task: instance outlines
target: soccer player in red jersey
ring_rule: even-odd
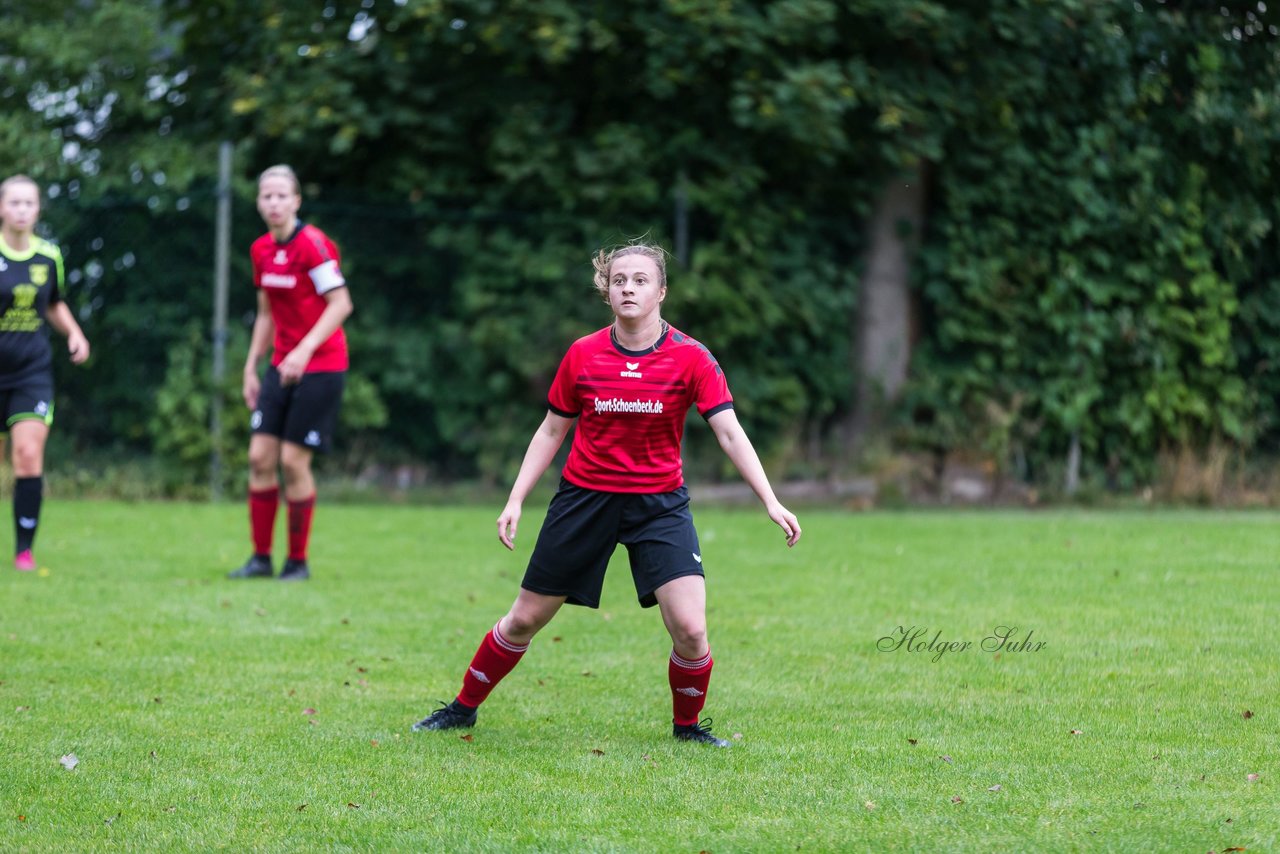
[[[66,337],[71,363],[80,365],[90,356],[89,344],[60,292],[64,286],[63,259],[57,246],[33,234],[40,212],[40,191],[35,181],[24,175],[15,175],[0,182],[0,417],[10,439],[14,477],[13,510],[15,537],[15,569],[28,572],[38,567],[32,553],[42,502],[44,449],[53,418],[53,353],[46,328],[50,326]],[[0,434],[0,454],[5,440]]]
[[[460,695],[412,727],[416,730],[440,730],[474,726],[478,706],[521,659],[534,635],[550,621],[565,602],[597,608],[606,567],[619,541],[627,547],[633,579],[641,607],[658,606],[674,646],[668,664],[675,738],[725,747],[730,743],[711,734],[709,720],[700,721],[713,664],[707,637],[703,560],[683,483],[680,451],[686,413],[693,407],[707,420],[720,445],[784,533],[789,547],[802,536],[798,519],[777,500],[754,449],[734,413],[732,398],[720,366],[705,347],[662,319],[660,310],[667,291],[664,251],[654,246],[629,245],[594,258],[596,289],[613,310],[614,323],[573,343],[562,361],[549,393],[547,415],[531,440],[506,505],[497,520],[498,539],[513,550],[523,501],[552,461],[576,417],[577,427],[559,488],[550,505],[515,603],[482,641],[464,676]]]
[[[315,452],[327,449],[337,420],[348,366],[348,352],[342,325],[353,309],[335,244],[319,229],[298,219],[301,198],[299,182],[291,167],[281,165],[267,169],[260,175],[257,208],[269,230],[252,244],[250,251],[259,303],[244,369],[243,398],[251,414],[249,506],[254,553],[244,565],[228,575],[232,578],[273,577],[272,539],[279,498],[279,476],[283,472],[284,496],[288,506],[288,554],[278,580],[297,581],[311,577],[306,555],[317,491],[310,466]],[[271,363],[260,380],[259,361],[272,349]]]

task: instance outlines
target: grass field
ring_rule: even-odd
[[[623,557],[616,558],[600,612],[566,608],[484,707],[469,742],[455,733],[410,733],[409,725],[455,693],[475,644],[512,601],[542,510],[529,506],[515,556],[492,537],[497,508],[319,507],[312,549],[313,581],[297,585],[222,580],[247,554],[246,512],[239,506],[49,502],[43,518],[39,575],[0,570],[0,850],[169,849],[543,851],[1171,850],[1280,850],[1280,662],[1271,647],[1280,601],[1276,554],[1280,522],[1272,513],[803,513],[804,541],[790,553],[761,511],[696,509],[709,578],[711,640],[717,663],[706,712],[735,747],[721,751],[671,740],[666,638],[656,612],[637,608]],[[1028,649],[982,650],[1001,625]],[[79,764],[68,772],[59,759],[74,752]]]

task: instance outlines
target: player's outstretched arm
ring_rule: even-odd
[[[732,409],[725,409],[713,415],[708,421],[721,447],[744,479],[763,503],[770,517],[785,533],[788,547],[794,546],[799,540],[802,532],[797,517],[781,504],[774,493],[754,448]]]
[[[509,551],[513,549],[523,502],[538,480],[555,457],[574,419],[548,412],[543,422],[532,437],[506,505],[497,520],[498,538]]]

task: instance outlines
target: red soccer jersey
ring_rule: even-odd
[[[671,326],[652,349],[638,352],[624,350],[612,341],[611,326],[575,341],[561,363],[548,396],[549,409],[560,415],[579,419],[562,477],[577,486],[606,492],[656,493],[673,491],[683,485],[681,447],[686,414],[695,405],[705,419],[733,405],[725,377],[715,359],[704,346]]]
[[[336,245],[319,229],[309,224],[299,224],[293,235],[283,243],[276,242],[269,232],[253,242],[250,250],[255,287],[266,291],[275,328],[272,365],[276,367],[313,327],[327,306],[324,293],[346,284],[339,267],[340,258]],[[344,330],[340,327],[317,349],[307,367],[306,372],[346,371],[348,367],[348,356]]]

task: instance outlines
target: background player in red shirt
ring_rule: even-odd
[[[706,418],[721,446],[793,546],[802,534],[797,518],[777,500],[754,449],[736,417],[722,370],[706,348],[662,320],[660,309],[666,294],[665,255],[660,248],[634,244],[594,258],[596,288],[615,314],[612,325],[576,341],[563,359],[548,396],[548,414],[532,438],[506,505],[497,521],[499,541],[513,550],[523,501],[555,456],[575,418],[578,422],[558,492],[550,505],[515,603],[482,641],[465,675],[459,696],[412,727],[418,731],[474,726],[477,707],[521,659],[534,635],[548,623],[565,602],[597,608],[607,564],[619,541],[626,545],[639,601],[644,608],[657,604],[674,646],[667,667],[673,702],[673,733],[676,738],[727,747],[730,743],[711,734],[709,720],[699,723],[713,666],[707,637],[703,564],[682,475],[680,449],[686,412],[693,406]]]
[[[58,247],[33,234],[40,212],[40,187],[28,176],[16,175],[0,182],[0,417],[10,438],[14,476],[13,513],[15,532],[15,569],[28,572],[38,567],[32,553],[42,502],[44,449],[53,417],[52,351],[46,327],[51,326],[66,337],[71,363],[82,364],[89,356],[90,346],[60,292],[64,284],[62,256]],[[0,455],[3,450],[3,438],[0,434]]]
[[[257,207],[269,231],[254,242],[250,251],[259,303],[244,369],[243,398],[251,413],[249,504],[254,553],[244,565],[228,575],[235,579],[273,576],[271,552],[281,470],[288,509],[289,552],[278,579],[288,581],[308,579],[307,549],[317,491],[310,466],[315,452],[329,447],[339,411],[349,358],[342,323],[353,309],[335,244],[319,229],[298,220],[301,198],[299,181],[290,167],[281,165],[267,169],[260,175]],[[260,381],[257,366],[270,347],[273,352],[271,363]]]

